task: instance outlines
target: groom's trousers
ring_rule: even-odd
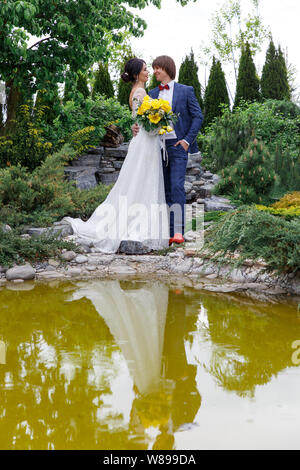
[[[166,139],[166,148],[168,156],[167,161],[163,160],[163,167],[166,201],[169,207],[170,212],[170,216],[169,220],[170,224],[170,237],[173,237],[175,233],[179,233],[184,234],[185,218],[185,207],[186,201],[184,185],[188,155],[187,153],[181,145],[175,146],[177,139]]]

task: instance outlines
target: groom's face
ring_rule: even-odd
[[[154,66],[153,71],[154,74],[156,78],[159,82],[166,82],[166,83],[171,80],[169,76],[165,70],[158,66]]]

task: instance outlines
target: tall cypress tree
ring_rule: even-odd
[[[114,90],[112,82],[109,73],[107,64],[99,63],[99,67],[95,74],[95,80],[93,89],[92,94],[92,98],[94,99],[97,93],[105,96],[109,98],[114,96]]]
[[[211,68],[207,86],[205,91],[204,104],[204,127],[208,125],[215,117],[220,116],[222,111],[220,107],[221,104],[225,104],[229,106],[230,103],[226,84],[225,75],[222,69],[220,61],[216,61],[215,57],[213,57],[213,63]]]
[[[262,71],[261,82],[261,89],[262,97],[268,99],[268,98],[273,99],[277,99],[276,86],[275,88],[277,70],[276,57],[276,51],[275,46],[273,40],[271,40],[266,55],[265,63]]]
[[[85,99],[89,97],[90,96],[90,92],[88,86],[87,78],[86,74],[82,73],[83,72],[78,72],[78,77],[76,85],[77,86],[77,90],[83,95]]]
[[[242,48],[242,52],[239,65],[239,69],[236,90],[236,94],[235,98],[234,107],[236,107],[240,104],[241,100],[253,102],[260,99],[259,85],[260,85],[255,66],[252,56],[249,43],[247,42]]]
[[[280,47],[276,50],[272,39],[266,54],[266,58],[262,73],[261,82],[261,89],[262,97],[266,99],[274,99],[279,100],[290,99],[290,88],[288,82],[287,69],[285,60],[282,52]]]
[[[195,93],[197,99],[201,108],[203,108],[203,100],[201,94],[201,87],[198,76],[198,67],[195,61],[194,54],[192,50],[189,56],[186,56],[181,65],[179,71],[178,82],[185,85],[193,86]]]
[[[285,59],[282,51],[280,45],[277,52],[277,54],[278,74],[277,79],[278,100],[290,100],[291,96],[290,87],[288,81],[288,73]]]

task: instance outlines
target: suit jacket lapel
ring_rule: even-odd
[[[157,87],[152,90],[150,90],[151,96],[152,98],[157,99],[159,95],[159,88]]]
[[[175,112],[176,110],[176,106],[178,98],[179,91],[178,88],[178,83],[176,82],[175,81],[174,86],[172,102],[172,111]]]

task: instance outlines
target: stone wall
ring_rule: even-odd
[[[94,187],[100,182],[107,185],[114,184],[117,180],[128,150],[128,143],[124,143],[117,148],[110,148],[98,147],[94,149],[90,149],[87,153],[72,161],[71,166],[65,167],[65,173],[68,179],[75,181],[76,186],[81,189],[89,189]],[[212,189],[220,177],[204,170],[201,165],[202,156],[200,152],[196,154],[189,154],[186,175],[185,184],[186,198],[187,202],[195,201],[199,198],[210,198]]]

